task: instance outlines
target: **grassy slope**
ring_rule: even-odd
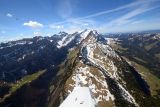
[[[68,78],[69,78],[76,63],[77,57],[78,55],[76,54],[79,54],[79,48],[75,48],[77,49],[74,49],[70,51],[69,52],[65,61],[61,63],[58,67],[59,67],[59,70],[56,76],[56,79],[51,82],[50,85],[49,90],[50,88],[50,95],[48,105],[48,107],[58,107],[59,105],[64,99],[66,97],[64,89],[64,84]]]
[[[29,83],[37,78],[46,71],[44,70],[37,72],[30,75],[27,75],[25,76],[20,80],[16,82],[18,83],[12,84],[12,88],[10,90],[11,93],[15,92],[15,91],[25,84]]]
[[[159,41],[155,42],[151,44],[145,46],[144,48],[148,51],[154,47],[158,42]]]
[[[132,61],[128,59],[132,64],[132,66],[136,67],[135,68],[141,75],[145,80],[149,86],[150,88],[151,94],[154,95],[152,96],[157,95],[157,91],[160,90],[160,79],[154,75],[150,73],[152,72],[147,68],[144,66],[139,64],[134,61]],[[123,53],[123,52],[121,48],[117,48],[119,47],[123,47],[122,48],[124,47],[120,46],[120,44],[112,44],[112,46],[115,50]],[[143,63],[144,61],[142,59],[138,58],[138,60],[142,61]],[[137,57],[133,56],[134,59],[137,59]],[[125,51],[127,51],[126,49]],[[125,57],[127,57],[126,55]]]
[[[142,65],[138,64],[135,62],[131,61],[132,64],[135,68],[141,75],[146,81],[150,87],[151,94],[154,96],[155,95],[157,95],[157,91],[160,90],[160,79],[158,78],[154,75],[150,73],[149,69],[145,67]]]
[[[1,101],[5,100],[7,97],[8,97],[18,89],[22,87],[24,85],[31,82],[32,81],[36,79],[46,71],[44,70],[40,71],[39,71],[30,75],[27,75],[22,78],[22,79],[11,85],[11,87],[8,94],[7,93]]]

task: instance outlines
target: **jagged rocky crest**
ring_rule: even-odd
[[[140,100],[147,100],[147,96],[150,95],[149,87],[148,86],[145,81],[141,78],[140,74],[138,74],[132,66],[131,66],[120,56],[111,48],[105,39],[94,30],[85,30],[84,32],[80,33],[80,35],[75,34],[73,35],[69,35],[63,38],[59,43],[58,48],[60,48],[64,46],[72,46],[69,44],[71,44],[75,43],[70,51],[69,57],[73,58],[75,57],[74,65],[71,69],[63,71],[66,72],[70,72],[70,74],[66,80],[63,91],[63,97],[66,97],[73,91],[74,87],[80,86],[81,87],[89,87],[89,88],[96,103],[98,107],[106,107],[106,105],[110,107],[115,106],[142,106],[143,104],[144,103]],[[76,39],[79,38],[78,40]]]
[[[23,76],[31,74],[36,72],[42,69],[47,69],[46,73],[43,76],[33,83],[32,82],[28,84],[24,87],[18,91],[2,105],[6,105],[11,104],[11,107],[18,106],[37,106],[58,107],[72,91],[73,91],[74,87],[89,87],[91,94],[96,106],[101,107],[129,107],[136,106],[145,107],[149,105],[157,106],[154,99],[151,95],[149,87],[145,80],[141,76],[131,65],[110,46],[109,40],[104,38],[104,36],[100,34],[95,30],[83,30],[85,31],[69,34],[64,32],[60,32],[59,34],[48,37],[35,37],[31,39],[26,39],[5,43],[0,44],[1,60],[2,58],[1,66],[7,64],[11,66],[10,70],[4,67],[1,73],[1,80],[6,81],[12,82],[19,81]],[[33,90],[37,90],[37,94],[34,101],[32,101],[26,98],[27,90]],[[13,71],[19,73],[12,79],[6,77],[10,75],[4,73],[5,69],[9,72],[13,73]],[[24,99],[22,104],[16,104],[17,100],[24,98]],[[13,62],[9,63],[6,59],[12,59]],[[13,99],[18,96],[21,96],[16,99]],[[39,84],[43,84],[42,86]]]

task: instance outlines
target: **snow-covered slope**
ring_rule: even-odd
[[[80,53],[79,60],[73,70],[71,75],[66,82],[65,87],[65,92],[66,92],[68,96],[74,89],[77,85],[81,87],[89,87],[90,90],[93,96],[93,98],[96,102],[98,106],[99,107],[107,107],[103,105],[108,105],[109,107],[116,106],[115,102],[117,97],[113,91],[113,87],[110,87],[110,81],[106,80],[109,79],[113,81],[116,86],[118,91],[119,91],[119,95],[123,100],[125,102],[131,105],[138,106],[139,106],[132,94],[130,89],[127,88],[126,82],[124,78],[124,73],[130,72],[129,73],[131,76],[130,71],[125,70],[121,71],[123,70],[117,65],[115,63],[123,64],[124,63],[122,59],[109,45],[104,43],[104,41],[98,41],[97,38],[100,35],[95,31],[89,31],[91,32],[84,34],[85,33],[81,33],[86,36],[85,37],[81,42],[80,49]]]
[[[73,41],[77,42],[75,43],[78,44],[84,39],[85,39],[90,32],[92,30],[85,30],[79,33],[77,32],[72,34],[68,34],[61,39],[61,40],[56,43],[58,44],[57,47],[60,48],[66,46]]]
[[[96,107],[96,105],[93,99],[92,98],[90,91],[91,90],[87,87],[75,87],[73,91],[66,99],[59,107]]]
[[[63,40],[58,41],[58,43],[57,47],[60,48],[65,46],[71,42],[75,37],[75,35],[73,34],[70,34],[66,35],[66,36],[61,39]]]
[[[110,46],[115,42],[117,43],[120,40],[115,38],[115,39],[106,38],[95,30],[83,30],[85,31],[78,32],[71,34],[61,32],[50,37],[36,37],[28,39],[24,39],[0,44],[0,67],[2,72],[0,72],[0,79],[4,81],[9,81],[11,86],[14,81],[19,79],[36,71],[43,69],[47,69],[47,74],[41,77],[37,80],[35,85],[38,87],[35,91],[30,90],[32,84],[26,86],[28,91],[23,88],[18,91],[22,97],[19,97],[19,94],[15,94],[13,98],[9,99],[5,105],[15,104],[18,105],[17,107],[22,104],[35,107],[40,106],[46,107],[40,104],[42,103],[48,107],[58,107],[62,101],[61,107],[67,106],[68,107],[81,107],[91,107],[95,106],[102,107],[136,107],[134,106],[146,107],[148,106],[159,107],[159,101],[158,96],[154,97],[150,94],[150,88],[133,66],[133,65],[127,63],[124,57],[119,55],[123,55],[113,49],[116,49]],[[155,81],[150,80],[156,84],[152,87],[157,87],[158,80],[152,79]],[[28,97],[28,93],[29,94],[37,97]],[[155,36],[152,40],[158,40]],[[16,102],[23,100],[20,104]],[[153,90],[158,93],[160,90]],[[39,90],[39,86],[39,85],[43,87]],[[138,37],[138,40],[144,39]],[[147,79],[150,76],[146,76]],[[37,92],[41,94],[33,93]],[[154,49],[159,49],[158,47]],[[3,84],[6,85],[6,82]],[[130,52],[134,52],[135,50]]]

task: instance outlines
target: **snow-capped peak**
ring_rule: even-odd
[[[89,30],[87,29],[83,31],[79,33],[79,32],[74,33],[72,34],[68,34],[61,39],[61,40],[56,43],[58,43],[57,47],[60,48],[66,46],[74,40],[76,41],[76,44],[78,44],[87,37],[92,30]]]
[[[76,45],[80,44],[82,40],[84,40],[90,33],[95,37],[97,37],[99,35],[96,30],[92,30],[86,29],[84,31],[78,32],[72,34],[68,34],[66,33],[65,32],[66,36],[64,36],[61,40],[56,43],[58,44],[57,47],[60,48],[66,46],[74,40],[75,44]],[[58,33],[60,34],[64,34],[65,33],[63,32]]]
[[[65,31],[61,31],[57,34],[62,35],[67,35],[69,33],[63,32]]]
[[[93,34],[97,37],[99,34],[96,30],[92,30]]]

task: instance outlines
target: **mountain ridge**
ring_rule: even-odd
[[[14,60],[19,63],[23,62],[23,67],[15,66],[16,65],[13,60],[14,66],[10,63],[5,60],[0,64],[11,64],[13,67],[11,70],[15,67],[15,71],[14,72],[18,73],[16,81],[19,81],[19,77],[23,79],[23,76],[32,74],[36,72],[41,69],[47,69],[46,73],[36,80],[33,85],[32,81],[24,85],[27,88],[19,88],[23,94],[17,90],[12,97],[7,98],[3,104],[11,104],[11,107],[18,106],[22,107],[26,105],[31,106],[32,102],[35,107],[39,105],[49,107],[58,107],[72,91],[75,86],[84,86],[89,87],[93,97],[99,107],[106,107],[107,104],[109,107],[118,106],[116,107],[132,106],[136,106],[145,107],[149,105],[158,106],[159,103],[156,103],[159,101],[158,96],[155,97],[151,95],[150,86],[142,74],[137,71],[119,52],[110,44],[109,39],[106,39],[104,35],[98,34],[97,30],[83,30],[85,31],[68,34],[63,32],[58,34],[58,37],[35,37],[31,39],[24,41],[17,41],[5,43],[0,45],[1,56],[0,58],[8,58]],[[29,91],[34,89],[39,93],[35,98],[34,103],[25,96],[28,93],[32,93]],[[14,103],[21,99],[25,100],[21,104]],[[41,90],[45,90],[44,93],[38,90],[39,86]],[[46,81],[44,86],[42,87],[39,85],[44,83]],[[24,56],[19,60],[19,55]],[[9,53],[12,52],[7,57],[5,55]],[[15,80],[9,80],[14,83]],[[17,51],[20,47],[21,51]],[[19,69],[16,71],[17,67]],[[3,74],[4,71],[0,73]],[[5,74],[7,78],[7,74],[5,73]],[[4,70],[7,70],[5,67]],[[7,71],[10,72],[10,69]],[[26,68],[30,67],[30,69]],[[12,51],[9,50],[12,49]]]

